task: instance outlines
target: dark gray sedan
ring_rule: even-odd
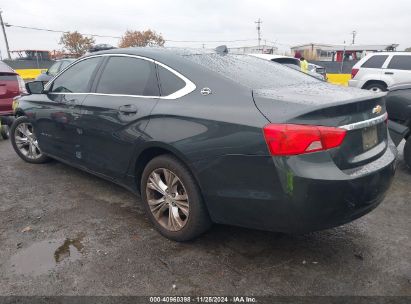
[[[81,58],[43,87],[41,81],[27,84],[30,94],[19,99],[15,113],[18,117],[11,129],[12,143],[17,154],[29,163],[42,163],[53,158],[115,182],[141,196],[148,215],[156,228],[168,238],[179,241],[192,239],[208,229],[213,222],[291,233],[300,233],[332,227],[349,222],[371,211],[381,202],[391,183],[395,171],[396,149],[388,135],[384,93],[376,94],[356,89],[333,86],[278,64],[249,56],[228,54],[224,51],[210,52],[169,49],[129,48],[100,52]]]

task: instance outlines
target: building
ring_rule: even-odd
[[[278,48],[273,46],[263,45],[259,45],[261,46],[253,46],[237,47],[229,48],[229,52],[231,53],[244,54],[251,54],[255,53],[268,54],[275,54]]]
[[[309,60],[328,61],[333,61],[342,62],[343,57],[347,60],[358,60],[365,56],[368,52],[391,51],[395,51],[399,44],[373,45],[338,45],[326,44],[310,43],[308,44],[299,45],[291,47],[292,54],[294,55],[298,53],[302,56]]]

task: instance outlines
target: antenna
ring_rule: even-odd
[[[261,26],[262,22],[260,17],[257,22],[256,20],[255,23],[257,24],[258,38],[258,47],[260,47],[261,43]]]

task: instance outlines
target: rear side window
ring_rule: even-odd
[[[395,55],[391,60],[388,66],[389,69],[408,70],[411,70],[411,56],[409,55]]]
[[[382,66],[387,58],[388,58],[388,55],[375,55],[368,59],[361,67],[366,68],[382,68]]]
[[[161,92],[162,97],[163,96],[167,96],[172,94],[176,92],[185,87],[185,82],[180,78],[173,73],[166,69],[161,66],[157,65],[158,69]]]
[[[13,74],[4,73],[0,73],[0,81],[16,81],[17,83],[17,75]]]
[[[159,96],[159,90],[156,76],[154,63],[141,59],[129,57],[110,57],[105,67],[96,89],[96,93],[129,95],[152,96]]]
[[[81,61],[71,67],[56,78],[52,85],[51,92],[76,93],[87,93],[89,90],[89,85],[93,74],[97,67],[101,57],[95,57],[87,59]]]

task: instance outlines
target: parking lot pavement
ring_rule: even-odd
[[[384,202],[376,210],[353,223],[338,228],[306,235],[294,236],[217,225],[208,233],[193,242],[175,243],[160,236],[152,227],[145,216],[139,199],[120,187],[55,161],[42,165],[26,164],[16,156],[9,141],[0,141],[0,295],[180,295],[184,294],[227,295],[411,295],[410,233],[411,229],[411,176],[401,159],[394,183]]]

